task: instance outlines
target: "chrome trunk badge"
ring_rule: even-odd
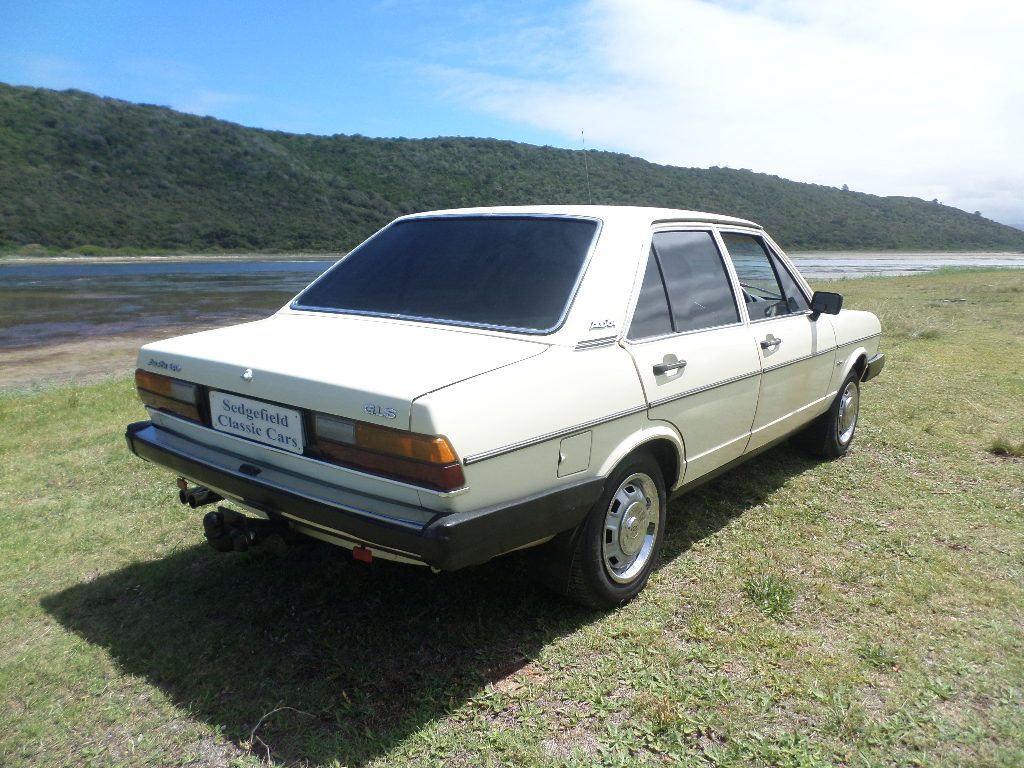
[[[241,375],[241,379],[247,382],[251,381],[253,378],[253,372],[251,368],[247,368]]]
[[[375,416],[388,419],[393,419],[397,418],[397,413],[396,409],[371,403],[368,403],[363,405],[363,411],[369,415]]]

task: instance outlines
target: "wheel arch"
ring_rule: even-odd
[[[862,380],[867,369],[867,351],[859,350],[855,361],[852,367],[852,370],[856,371],[858,375],[858,380]]]
[[[856,370],[858,382],[862,380],[867,368],[868,353],[865,347],[861,346],[851,352],[846,358],[846,364],[840,377],[834,380],[838,389],[850,374]]]
[[[599,474],[607,478],[622,462],[635,453],[646,451],[651,454],[661,469],[666,490],[670,493],[681,480],[685,461],[685,447],[682,439],[676,431],[666,425],[653,423],[647,427],[623,441],[609,454],[599,469]]]

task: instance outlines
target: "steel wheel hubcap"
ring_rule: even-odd
[[[660,516],[660,504],[657,486],[647,474],[637,473],[626,478],[613,495],[606,512],[603,535],[602,552],[606,571],[612,580],[619,583],[627,583],[635,579],[651,559],[657,535]]]
[[[852,381],[847,384],[840,399],[838,417],[838,436],[840,443],[845,445],[852,439],[857,422],[859,407],[859,387]]]

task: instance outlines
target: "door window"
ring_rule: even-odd
[[[663,281],[653,247],[651,248],[643,282],[637,304],[629,330],[628,339],[635,340],[666,335],[672,332],[671,318]]]
[[[702,231],[676,231],[655,233],[640,299],[629,334],[631,340],[656,334],[640,333],[648,324],[648,319],[656,309],[661,334],[672,332],[680,333],[727,325],[739,322],[739,314],[723,261],[710,232]],[[670,327],[665,329],[666,309]],[[638,327],[638,318],[643,321]]]
[[[750,235],[734,233],[723,233],[723,239],[731,257],[739,280],[750,317],[752,321],[808,311],[809,307],[806,298],[794,279],[778,258],[768,250],[761,239]]]

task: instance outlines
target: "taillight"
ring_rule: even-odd
[[[446,437],[419,434],[317,413],[314,417],[316,447],[328,460],[448,492],[461,487],[466,483],[459,459]]]
[[[134,376],[139,397],[144,404],[155,409],[168,412],[189,420],[200,422],[201,418],[198,407],[198,388],[195,384],[143,370],[138,368]]]

